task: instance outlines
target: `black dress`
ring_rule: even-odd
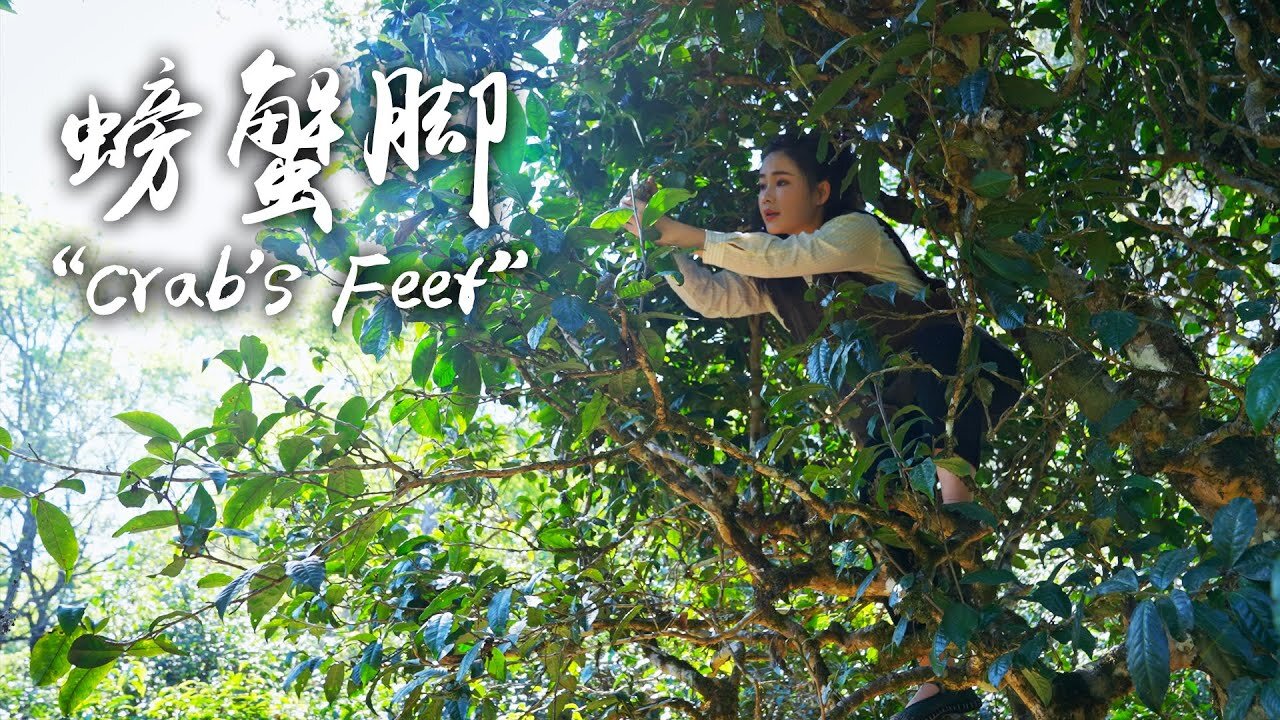
[[[882,294],[864,292],[858,303],[849,305],[825,330],[826,339],[841,331],[846,339],[851,325],[868,338],[877,355],[864,364],[874,366],[888,353],[905,352],[936,370],[941,377],[925,370],[892,371],[885,377],[880,396],[887,417],[892,418],[898,410],[913,404],[924,412],[909,423],[900,449],[910,458],[920,443],[924,451],[944,445],[946,416],[952,400],[947,382],[970,364],[960,362],[965,329],[943,284],[923,275],[892,228],[876,217],[910,266],[914,268],[928,289],[923,300],[899,292],[890,300]],[[976,469],[981,465],[985,435],[991,423],[1011,408],[1020,396],[1023,379],[1021,364],[1011,350],[982,329],[974,328],[970,349],[978,370],[976,376],[965,382],[953,428],[956,453]],[[761,281],[795,343],[811,340],[824,320],[823,298],[850,281],[869,287],[883,282],[865,273],[843,272],[815,276],[811,284],[818,288],[815,301],[804,299],[809,286],[803,278],[779,278]],[[845,423],[864,448],[873,448],[877,455],[860,482],[864,494],[876,475],[878,465],[893,454],[887,443],[882,414],[869,387],[865,386],[856,401],[861,411]],[[846,380],[843,390],[847,394],[852,384]],[[875,367],[859,367],[864,372]]]

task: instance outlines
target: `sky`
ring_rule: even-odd
[[[254,209],[253,182],[269,157],[246,147],[238,170],[227,161],[227,149],[245,98],[238,75],[263,49],[270,49],[303,80],[318,68],[339,65],[329,28],[321,22],[291,24],[281,17],[301,11],[270,2],[171,0],[14,0],[15,14],[0,13],[0,193],[16,196],[37,220],[52,222],[114,261],[144,269],[162,266],[173,271],[205,271],[214,265],[217,250],[228,244],[247,254],[259,228],[241,223],[239,216]],[[202,373],[201,360],[238,344],[241,334],[256,334],[269,342],[272,363],[287,367],[289,388],[300,392],[321,379],[311,366],[308,344],[278,342],[277,332],[291,325],[323,321],[323,310],[299,305],[272,319],[247,301],[234,310],[216,314],[200,311],[171,311],[153,297],[146,312],[93,318],[84,326],[102,350],[102,382],[135,387],[145,367],[166,366],[178,373],[176,385],[146,390],[140,407],[120,407],[158,412],[185,430],[206,423],[219,393],[231,384],[231,374],[216,361]],[[203,110],[188,123],[192,135],[176,147],[180,184],[171,207],[158,213],[144,197],[124,219],[107,223],[102,217],[139,172],[141,160],[132,157],[123,169],[105,165],[78,187],[68,181],[77,166],[59,140],[67,115],[87,116],[89,95],[94,95],[102,109],[130,118],[145,95],[141,84],[158,78],[166,57],[176,65],[172,77],[183,101],[199,102]],[[85,438],[88,449],[79,460],[87,466],[107,465],[117,451]],[[110,445],[122,441],[141,447],[141,439],[120,426],[98,439]],[[107,504],[103,523],[113,528],[128,511]],[[117,546],[109,541],[94,550],[99,554]],[[7,228],[15,218],[0,217],[0,227]],[[45,282],[70,282],[49,274]],[[359,185],[346,187],[347,196],[359,190]]]
[[[270,49],[301,75],[337,64],[330,37],[322,24],[289,28],[280,17],[283,8],[268,3],[200,2],[189,0],[17,0],[17,14],[0,16],[0,192],[16,194],[39,214],[98,233],[102,246],[122,250],[142,246],[153,252],[177,256],[252,235],[253,229],[238,222],[252,200],[252,185],[267,156],[248,153],[237,170],[225,157],[237,118],[246,98],[239,84],[239,73],[262,49]],[[159,76],[164,56],[175,62],[173,77],[184,101],[198,102],[203,110],[188,124],[193,135],[176,146],[180,179],[175,203],[165,212],[154,211],[145,198],[122,221],[104,222],[102,216],[137,173],[136,159],[120,169],[104,166],[77,188],[69,183],[76,166],[58,139],[67,115],[86,116],[91,93],[103,108],[130,118],[143,96],[142,84]]]
[[[216,264],[218,249],[231,244],[234,256],[246,258],[260,226],[242,224],[241,215],[256,209],[253,184],[269,157],[253,146],[245,147],[239,169],[229,163],[226,152],[245,99],[239,73],[265,48],[297,72],[300,85],[315,70],[340,64],[328,26],[320,22],[288,23],[282,16],[307,17],[302,10],[268,2],[172,0],[15,0],[16,14],[0,13],[0,193],[16,196],[35,218],[64,227],[68,241],[84,243],[105,259],[144,270],[165,267],[161,279],[186,271],[208,273]],[[92,317],[85,327],[112,354],[104,366],[104,381],[131,385],[144,367],[168,363],[186,373],[181,395],[169,409],[182,425],[209,410],[209,394],[225,389],[229,376],[217,363],[201,373],[200,361],[236,344],[243,334],[255,334],[269,341],[273,363],[283,364],[298,383],[311,373],[308,346],[271,341],[304,325],[324,327],[323,283],[303,279],[291,308],[273,318],[267,318],[260,302],[245,301],[232,310],[218,313],[189,309],[174,312],[153,294],[144,313],[124,311],[109,317]],[[176,146],[179,184],[172,206],[159,213],[144,196],[125,218],[111,223],[102,218],[140,171],[142,159],[132,158],[120,169],[105,165],[78,187],[68,181],[77,167],[59,139],[69,113],[85,118],[91,93],[103,109],[131,118],[145,94],[141,84],[159,78],[165,57],[175,63],[171,76],[183,102],[198,102],[203,108],[187,125],[192,135]],[[341,196],[326,190],[335,207],[351,201],[361,184],[343,186]],[[45,282],[74,284],[49,272]],[[9,227],[11,218],[0,217],[0,227]]]
[[[237,119],[248,98],[240,84],[240,72],[266,48],[274,52],[278,62],[296,70],[300,88],[313,71],[341,64],[327,26],[319,21],[289,24],[282,15],[306,18],[305,12],[270,2],[162,0],[16,0],[16,14],[0,13],[0,193],[18,196],[36,218],[53,221],[87,242],[102,258],[144,270],[165,266],[164,278],[182,271],[207,271],[216,265],[218,250],[231,244],[234,257],[247,258],[259,226],[242,224],[241,216],[258,208],[252,185],[270,157],[247,143],[238,169],[226,157]],[[104,165],[77,187],[69,181],[78,166],[59,139],[67,116],[87,117],[91,94],[102,109],[130,119],[146,94],[141,85],[162,77],[171,77],[184,102],[197,102],[202,110],[186,123],[192,135],[176,145],[174,153],[179,179],[175,197],[166,211],[156,211],[145,195],[125,217],[112,223],[102,218],[139,174],[143,160],[131,157],[123,169]],[[131,313],[95,320],[98,329],[124,337],[172,323],[214,323],[238,337],[239,329],[265,331],[284,319],[267,320],[259,302],[251,309],[247,301],[234,311],[223,313],[167,312],[150,304],[141,316]],[[358,180],[338,178],[324,192],[334,206],[348,206],[363,186]],[[161,76],[165,57],[173,62],[174,70]]]

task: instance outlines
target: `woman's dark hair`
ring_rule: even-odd
[[[761,160],[776,152],[781,152],[795,163],[812,188],[825,179],[830,183],[831,190],[828,200],[823,206],[823,223],[840,215],[856,212],[871,214],[880,224],[920,280],[932,290],[946,292],[946,283],[925,273],[892,227],[880,216],[866,210],[866,203],[854,178],[855,154],[851,147],[840,148],[833,143],[829,143],[825,159],[820,160],[821,139],[814,133],[784,133],[767,142],[761,152]],[[759,230],[764,230],[762,222],[757,219]],[[840,192],[847,178],[849,186]]]

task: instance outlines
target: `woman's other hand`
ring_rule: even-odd
[[[647,204],[647,201],[637,199],[633,200],[632,195],[628,194],[621,199],[620,207],[632,211],[630,216],[627,220],[624,229],[631,234],[638,237],[640,233],[638,221],[642,221]],[[658,230],[658,225],[662,222],[659,219],[659,223],[654,225],[653,230]],[[660,239],[655,241],[660,243]]]
[[[653,225],[643,230],[659,246],[673,246],[694,249],[701,249],[705,239],[705,231],[675,220],[663,215],[658,218]],[[622,199],[620,206],[633,212],[626,222],[624,229],[631,234],[638,237],[640,233],[638,221],[642,222],[647,204],[645,200],[634,199],[629,194]]]

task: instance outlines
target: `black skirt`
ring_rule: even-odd
[[[922,322],[911,334],[907,347],[918,360],[933,367],[942,377],[925,370],[910,370],[891,373],[883,384],[881,395],[887,415],[891,418],[900,409],[913,405],[923,411],[904,413],[898,421],[909,424],[899,448],[904,458],[911,458],[920,450],[927,452],[945,447],[946,419],[952,400],[948,385],[963,365],[960,360],[964,329],[954,321]],[[955,453],[977,469],[983,458],[986,434],[991,425],[1013,406],[1020,396],[1023,374],[1020,363],[1010,349],[985,332],[975,329],[972,341],[977,343],[977,365],[988,365],[975,375],[990,384],[990,396],[986,404],[974,378],[964,383],[953,427]],[[875,460],[863,476],[863,495],[875,479],[878,465],[894,456],[878,407],[873,404],[874,409],[855,422],[876,428],[872,433],[865,427],[856,428],[875,455]]]

